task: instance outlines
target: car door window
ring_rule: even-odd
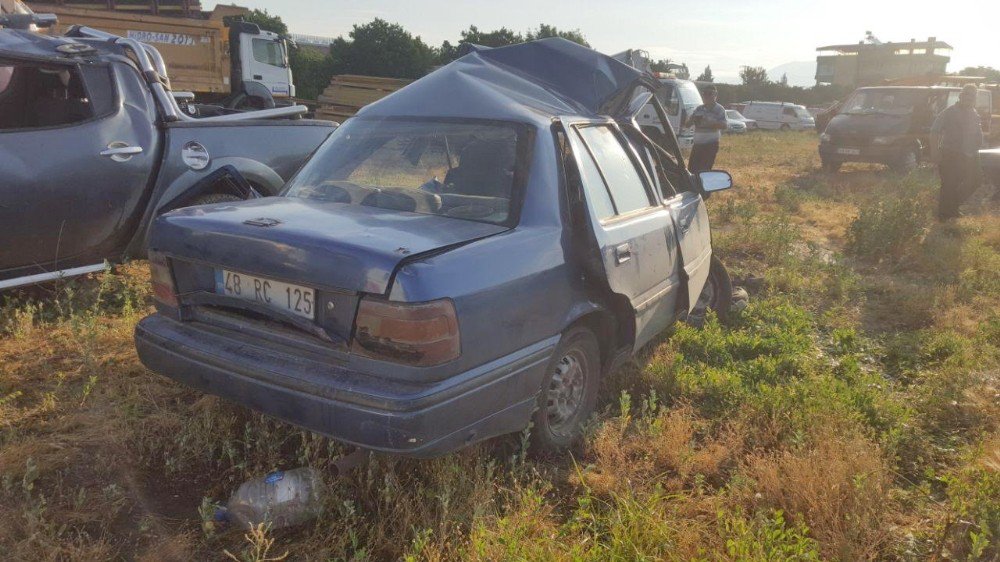
[[[580,174],[586,198],[593,210],[594,214],[598,220],[605,220],[615,215],[615,209],[609,192],[600,171],[590,155],[585,153],[580,155],[579,162]]]
[[[651,201],[639,171],[615,131],[607,126],[594,126],[577,129],[593,158],[610,192],[616,211],[619,215],[646,208],[651,206]]]
[[[283,51],[281,43],[276,41],[264,39],[253,39],[252,44],[254,59],[258,62],[274,66],[283,66],[284,62]]]
[[[783,113],[785,116],[796,117],[795,109],[791,108],[784,108]]]
[[[111,84],[108,68],[102,65],[80,67],[68,65],[50,65],[15,61],[12,65],[0,61],[0,131],[67,126],[73,125],[106,115],[113,109],[114,90]]]
[[[654,193],[663,199],[669,199],[678,193],[663,167],[660,158],[655,150],[647,140],[636,134],[629,134],[627,138],[631,147],[638,156],[650,179],[653,185]]]

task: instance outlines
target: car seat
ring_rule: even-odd
[[[509,141],[477,141],[472,142],[463,149],[459,158],[459,166],[448,171],[444,183],[447,192],[464,195],[509,198],[512,186],[514,161],[513,148]]]

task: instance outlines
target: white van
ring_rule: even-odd
[[[785,131],[794,130],[813,130],[815,126],[815,119],[805,106],[781,102],[758,102],[754,101],[748,103],[742,112],[745,117],[756,121],[759,129],[781,130]]]
[[[684,151],[693,148],[694,127],[683,128],[683,123],[703,101],[699,89],[693,81],[671,77],[660,77],[659,81],[663,87],[655,94],[667,113],[668,120],[676,133],[680,146]],[[637,121],[640,126],[659,126],[654,107],[650,104],[643,108],[637,117]]]

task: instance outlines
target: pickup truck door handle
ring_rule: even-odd
[[[124,162],[129,160],[134,156],[142,153],[144,148],[137,146],[131,146],[123,142],[112,142],[106,149],[99,154],[104,157],[108,157],[117,162]]]
[[[618,246],[615,249],[615,256],[617,264],[620,265],[630,261],[632,256],[630,244],[626,243]]]

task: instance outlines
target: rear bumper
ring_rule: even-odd
[[[345,366],[303,357],[258,341],[246,342],[236,334],[154,315],[140,321],[134,336],[140,360],[151,370],[206,393],[213,394],[274,417],[360,447],[419,458],[434,457],[487,438],[524,429],[530,420],[549,360],[559,337],[540,342],[500,359],[439,382],[423,384],[397,382],[350,371]]]

